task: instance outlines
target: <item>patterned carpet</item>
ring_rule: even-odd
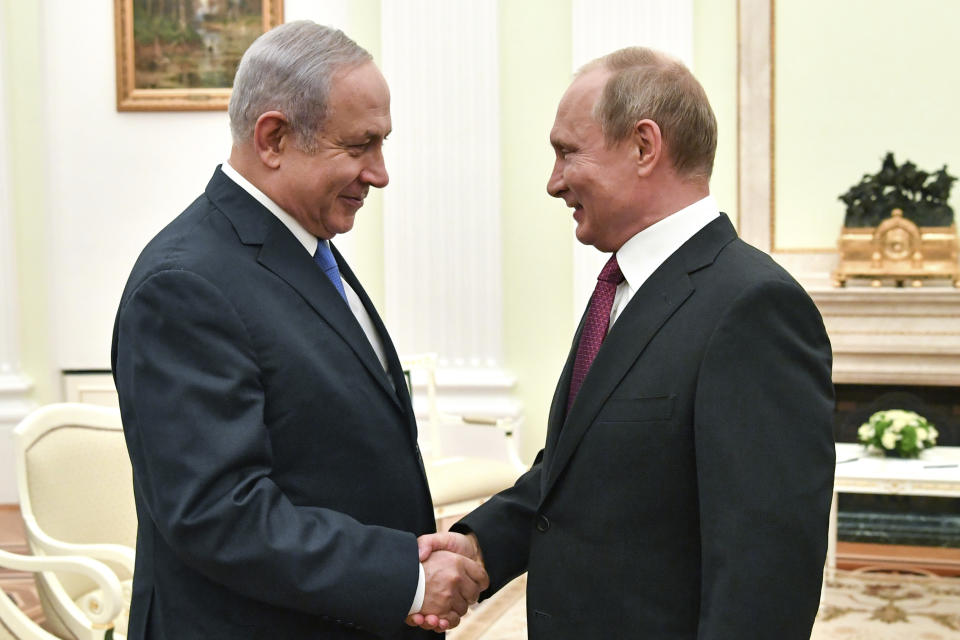
[[[824,599],[810,640],[960,640],[960,579],[923,575],[896,574],[860,570],[853,572],[838,572],[827,581]],[[525,602],[526,576],[521,576],[490,599],[474,607],[458,628],[447,634],[448,640],[526,640]],[[30,574],[0,569],[0,589],[8,595],[35,620],[42,621],[43,615]],[[27,550],[23,544],[0,540],[0,546],[9,551],[23,553]]]
[[[810,640],[960,640],[960,578],[881,573],[860,570],[855,572],[839,572],[827,581],[824,597]],[[448,640],[526,640],[525,599],[526,576],[521,576],[489,600],[476,606],[463,620],[460,626],[447,634]]]
[[[857,571],[839,573],[827,582],[824,600],[810,640],[960,640],[960,579]],[[474,607],[458,628],[447,634],[448,640],[526,640],[525,596],[526,576],[521,576],[489,600]],[[30,574],[0,570],[0,588],[35,620],[42,621],[43,617]],[[25,549],[4,545],[8,550],[21,552]]]
[[[960,640],[960,579],[857,571],[839,573],[827,582],[824,600],[810,640]],[[447,634],[448,640],[526,640],[525,596],[526,576],[521,576],[488,601],[474,607],[458,628]],[[11,597],[33,618],[42,621],[43,617],[30,574],[0,570],[0,588]],[[24,551],[4,545],[11,551]]]
[[[897,575],[862,571],[848,573],[840,572],[833,578],[828,580],[825,600],[820,609],[811,639],[815,640],[943,640],[960,638],[960,579],[929,576]]]

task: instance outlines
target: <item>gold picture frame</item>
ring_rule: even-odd
[[[258,35],[283,22],[283,0],[115,0],[116,83],[118,111],[170,111],[225,110],[228,105],[233,77],[240,55]]]

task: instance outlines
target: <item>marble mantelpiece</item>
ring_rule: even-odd
[[[960,386],[960,291],[951,287],[883,288],[850,285],[843,288],[824,286],[808,287],[808,291],[820,310],[833,347],[834,359],[834,382],[842,384],[870,384]]]

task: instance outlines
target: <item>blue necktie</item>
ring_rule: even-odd
[[[340,273],[334,257],[327,241],[319,238],[317,249],[314,255],[314,260],[333,284],[345,302],[347,301]]]

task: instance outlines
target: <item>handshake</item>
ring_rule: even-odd
[[[480,593],[489,586],[489,580],[483,565],[478,541],[474,534],[464,535],[452,532],[422,535],[418,540],[419,558],[424,570],[425,582],[424,600],[420,611],[409,616],[405,621],[409,625],[440,632],[456,627],[470,604],[476,602]]]

